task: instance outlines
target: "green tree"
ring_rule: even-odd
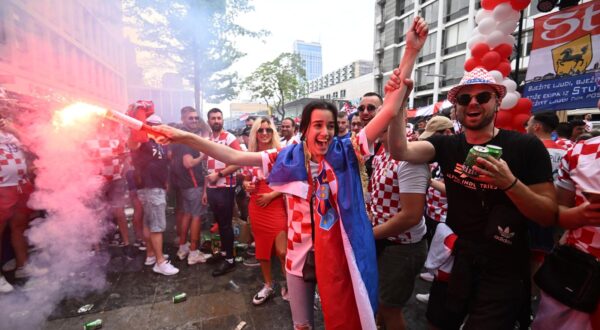
[[[196,109],[200,109],[200,93],[210,102],[216,103],[236,96],[237,74],[224,71],[245,54],[235,47],[234,38],[242,36],[255,38],[267,35],[266,31],[251,31],[235,23],[237,17],[241,14],[254,10],[247,0],[124,0],[123,6],[126,24],[135,29],[140,39],[136,46],[140,50],[149,52],[166,66],[173,67],[186,79],[193,83]]]
[[[285,103],[294,99],[303,94],[303,87],[305,83],[305,71],[303,67],[301,58],[297,54],[283,53],[271,61],[262,64],[249,76],[244,81],[243,88],[251,93],[252,100],[261,100],[265,102],[269,108],[275,108],[281,120],[286,116]]]

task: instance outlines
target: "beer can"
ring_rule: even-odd
[[[175,304],[183,302],[187,300],[187,296],[186,293],[182,293],[175,295],[172,299]]]
[[[463,173],[470,176],[478,176],[478,173],[471,168],[476,164],[476,160],[479,156],[484,158],[489,156],[489,148],[482,146],[473,146],[469,151],[467,156],[463,165]]]
[[[96,320],[88,322],[84,324],[84,330],[93,330],[102,328],[102,320],[100,319],[96,319]]]
[[[488,154],[498,160],[499,159],[501,158],[502,154],[502,147],[497,146],[493,145],[486,145],[486,146],[488,149]]]

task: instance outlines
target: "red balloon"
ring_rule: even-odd
[[[496,69],[502,73],[503,77],[507,77],[510,73],[512,70],[510,63],[507,59],[506,61],[501,61],[503,62],[499,63]]]
[[[531,0],[511,0],[511,6],[512,6],[514,10],[520,11],[526,8],[530,4]]]
[[[521,113],[516,115],[515,115],[512,120],[512,125],[513,129],[520,132],[524,132],[525,130],[525,126],[524,128],[525,123],[529,120],[531,114],[527,114]]]
[[[475,57],[471,57],[465,62],[464,67],[465,71],[469,72],[473,70],[475,68],[479,66],[481,66],[481,62],[476,58]]]
[[[530,99],[521,97],[518,101],[514,109],[520,113],[530,114],[532,109],[533,103]]]
[[[481,60],[482,63],[486,70],[490,71],[495,69],[501,61],[501,58],[497,51],[490,51],[484,55]]]
[[[490,50],[489,46],[485,43],[481,42],[482,43],[476,43],[471,49],[471,53],[473,57],[479,58],[481,59],[484,55],[490,51]]]
[[[501,0],[481,0],[481,7],[487,10],[493,10],[496,6],[502,2],[504,2]]]
[[[512,54],[513,48],[511,45],[507,44],[500,44],[500,45],[494,48],[493,50],[499,53],[502,59],[506,59]]]
[[[496,113],[495,124],[496,128],[508,128],[511,126],[512,122],[512,113],[509,111],[501,110]]]

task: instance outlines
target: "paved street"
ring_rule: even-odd
[[[109,248],[112,257],[108,267],[109,271],[108,276],[109,287],[102,293],[91,294],[82,299],[65,300],[55,310],[46,324],[45,329],[79,329],[85,323],[99,318],[103,320],[103,329],[235,329],[242,322],[246,323],[244,329],[293,329],[288,302],[283,300],[277,287],[277,295],[262,306],[256,307],[251,304],[252,297],[262,286],[260,267],[247,267],[240,263],[236,271],[217,278],[210,276],[214,265],[204,264],[188,265],[182,261],[171,258],[174,265],[180,269],[180,273],[174,276],[164,276],[153,273],[151,267],[143,266],[144,254],[138,252],[132,260],[124,256],[121,248]],[[404,313],[410,329],[426,329],[425,306],[415,300],[414,295]],[[165,239],[166,251],[170,256],[175,256],[176,249],[172,244],[174,233],[168,232]],[[187,301],[174,305],[171,299],[176,293],[187,293]],[[78,314],[77,310],[84,304],[94,304],[94,308],[85,314]],[[417,292],[426,292],[428,284],[417,279]],[[323,329],[322,316],[317,312],[317,328]],[[281,284],[282,276],[276,272],[276,282]],[[233,288],[229,281],[234,282],[240,289]],[[167,223],[173,223],[172,217]]]

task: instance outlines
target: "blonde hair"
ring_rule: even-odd
[[[258,151],[257,133],[263,123],[267,123],[273,131],[270,149],[274,148],[279,149],[281,145],[280,144],[280,138],[278,133],[272,121],[267,117],[260,117],[255,120],[250,131],[249,138],[248,147],[248,151],[253,152]]]

